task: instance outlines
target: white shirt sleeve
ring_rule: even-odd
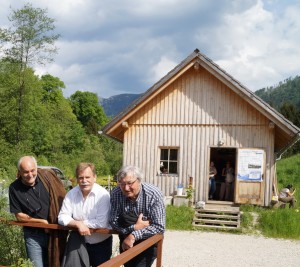
[[[66,226],[73,220],[72,215],[73,211],[72,210],[72,205],[70,197],[70,190],[65,197],[63,201],[63,203],[58,216],[58,223],[61,225]]]

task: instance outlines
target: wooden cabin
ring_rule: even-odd
[[[123,143],[123,165],[131,164],[139,166],[145,173],[145,181],[157,185],[167,197],[175,195],[179,184],[183,184],[186,189],[190,180],[194,189],[194,201],[208,201],[210,161],[214,162],[217,170],[216,181],[216,190],[213,196],[214,201],[224,201],[224,177],[222,171],[226,163],[230,162],[234,170],[234,181],[229,201],[238,204],[252,204],[268,206],[271,200],[273,183],[276,175],[276,159],[300,138],[300,130],[269,105],[227,73],[197,49],[135,101],[125,110],[119,114],[103,128],[103,133]]]

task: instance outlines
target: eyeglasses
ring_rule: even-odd
[[[137,179],[132,182],[122,183],[120,183],[118,184],[122,187],[126,187],[126,185],[130,187],[130,189],[133,185],[138,179]]]

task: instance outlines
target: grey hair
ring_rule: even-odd
[[[143,174],[141,169],[139,167],[132,165],[126,165],[128,166],[124,166],[118,171],[117,176],[117,181],[119,182],[128,175],[130,175],[136,178],[141,182],[143,178]]]
[[[25,158],[30,158],[34,163],[36,168],[37,166],[37,159],[36,161],[35,157],[31,156],[24,156],[22,157],[18,160],[17,168],[19,172],[20,170],[21,172],[21,167],[20,167],[22,163]]]

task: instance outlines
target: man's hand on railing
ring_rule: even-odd
[[[76,220],[72,221],[71,222],[69,225],[69,226],[73,226],[73,225],[78,228],[78,230],[79,234],[84,236],[91,235],[90,229],[81,221],[74,221]]]
[[[48,224],[48,221],[44,219],[34,218],[30,216],[27,214],[20,212],[15,215],[17,220],[21,222],[25,222],[25,223],[29,222],[36,223],[41,223]]]
[[[124,240],[122,244],[122,249],[125,251],[129,249],[130,248],[132,248],[135,241],[135,237],[131,234],[129,234]]]

